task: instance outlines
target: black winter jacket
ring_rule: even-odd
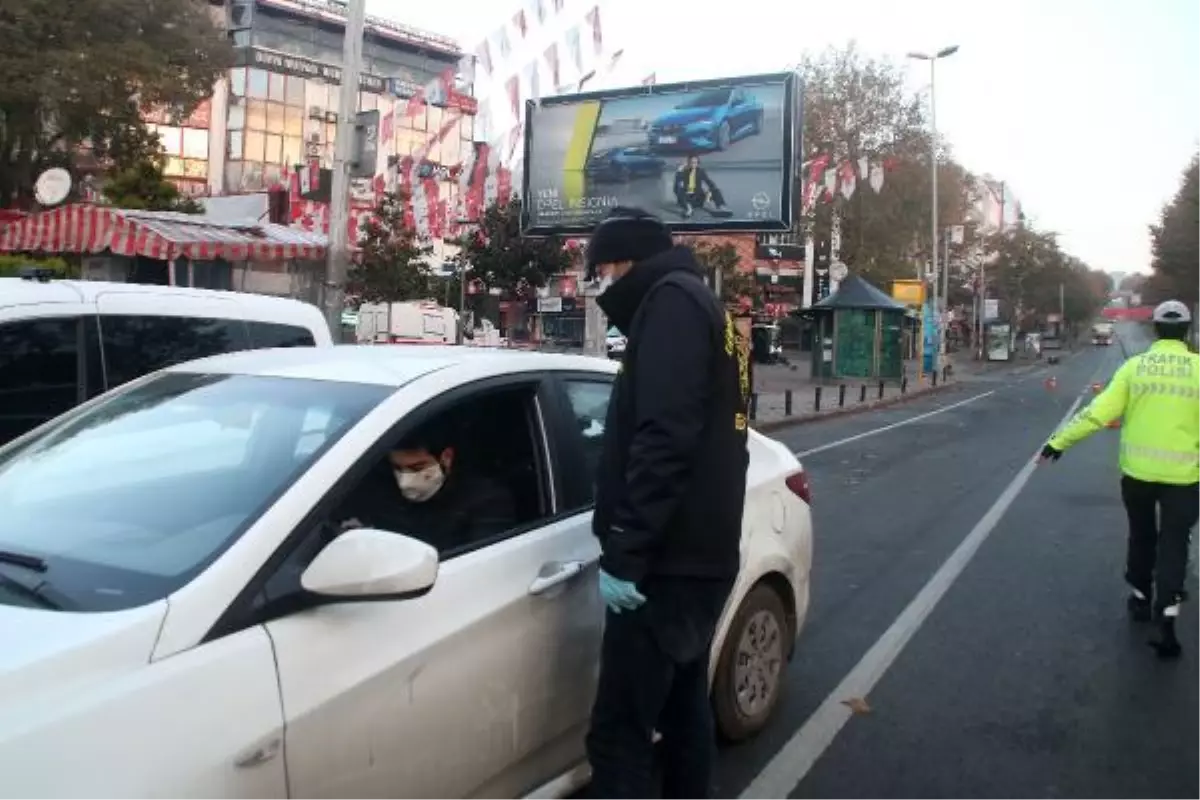
[[[597,299],[608,320],[627,336],[626,352],[609,407],[599,473],[593,529],[602,544],[601,568],[615,577],[636,582],[655,576],[729,578],[737,574],[747,466],[748,365],[730,316],[704,282],[691,250],[679,247],[639,263]]]

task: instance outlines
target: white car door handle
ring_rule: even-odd
[[[529,586],[528,592],[533,595],[543,594],[550,589],[573,579],[582,573],[584,566],[583,562],[577,561],[570,561],[551,565],[544,565],[543,570],[544,574],[539,574]],[[547,570],[548,566],[553,569]]]

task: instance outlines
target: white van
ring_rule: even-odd
[[[0,445],[100,393],[160,368],[198,358],[232,351],[261,348],[332,345],[332,339],[324,318],[316,307],[299,301],[260,295],[153,285],[34,278],[0,278]]]

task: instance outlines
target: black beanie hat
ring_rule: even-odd
[[[628,207],[616,207],[606,218],[596,225],[588,241],[586,255],[587,279],[593,279],[597,265],[626,261],[638,262],[671,249],[674,245],[671,235],[660,219],[640,209]]]

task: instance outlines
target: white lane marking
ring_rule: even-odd
[[[893,623],[809,718],[741,794],[740,798],[786,798],[803,779],[854,713],[843,701],[853,698],[866,698],[965,568],[1022,490],[1038,465],[1030,459],[961,543]],[[1073,415],[1084,399],[1081,394],[1074,401],[1055,430],[1061,428]]]
[[[902,427],[907,425],[963,406],[994,394],[998,390],[991,390],[937,409],[884,426],[815,447],[805,451],[795,452],[796,457],[801,458],[841,446],[855,441]]]

